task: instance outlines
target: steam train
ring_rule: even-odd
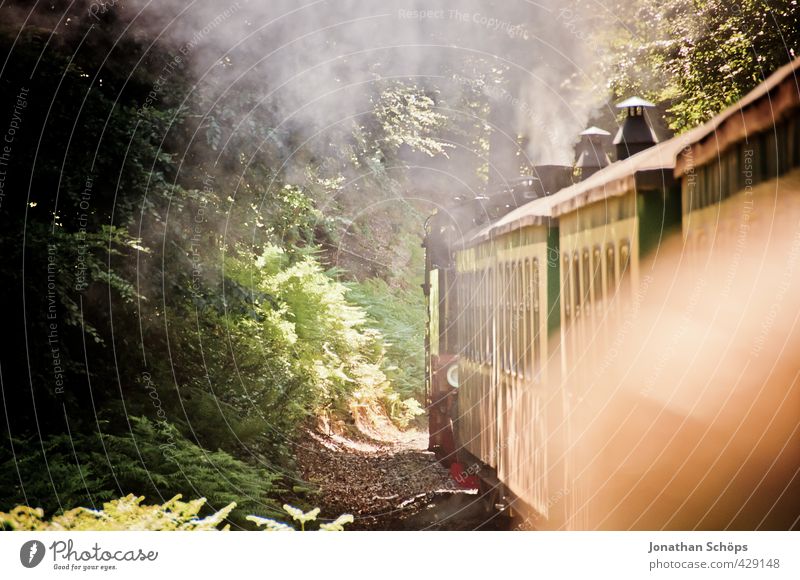
[[[455,473],[477,474],[477,484],[493,505],[532,529],[791,529],[800,523],[800,403],[798,337],[791,319],[800,312],[794,263],[800,226],[800,59],[778,70],[750,94],[700,127],[659,143],[646,115],[653,105],[637,97],[618,104],[626,116],[613,141],[616,161],[608,159],[608,132],[593,127],[581,134],[575,167],[543,166],[492,194],[462,201],[431,216],[426,224],[427,374],[430,450]]]

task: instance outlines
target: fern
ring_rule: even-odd
[[[307,512],[288,504],[284,504],[283,508],[286,513],[291,516],[293,520],[299,523],[301,531],[306,531],[306,524],[315,521],[320,512],[320,508],[315,508]],[[295,528],[285,523],[272,519],[251,515],[246,518],[266,531],[295,531]],[[334,521],[327,523],[323,523],[319,525],[319,531],[343,531],[345,525],[354,521],[352,514],[342,514]]]
[[[141,505],[145,497],[130,495],[106,503],[101,510],[88,509],[83,507],[74,508],[48,521],[44,519],[44,511],[40,508],[33,508],[26,506],[17,506],[8,513],[0,512],[0,529],[24,531],[75,531],[84,530],[105,531],[128,530],[186,531],[217,530],[224,525],[223,529],[230,529],[224,523],[237,504],[232,503],[205,517],[200,517],[199,513],[206,503],[206,499],[202,498],[188,502],[180,502],[181,496],[177,495],[162,505]]]
[[[43,507],[48,512],[57,512],[75,506],[88,504],[93,508],[100,502],[132,491],[152,497],[166,498],[181,495],[207,498],[199,508],[206,512],[216,512],[235,502],[245,510],[279,514],[280,506],[271,498],[282,492],[279,474],[264,467],[254,467],[235,458],[223,451],[209,451],[189,441],[171,423],[157,424],[140,417],[131,417],[132,433],[77,436],[71,439],[65,435],[52,436],[43,443],[45,454],[30,453],[17,462],[11,457],[0,465],[0,505],[23,503]],[[19,441],[15,446],[30,450],[38,448],[33,441]],[[230,521],[238,526],[245,526],[245,520],[234,512]],[[48,470],[54,483],[40,476]]]

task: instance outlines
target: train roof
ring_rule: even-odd
[[[637,178],[647,174],[667,172],[667,175],[657,175],[657,179],[671,180],[677,154],[701,134],[698,128],[655,145],[626,159],[611,164],[582,181],[561,190],[552,195],[532,201],[510,212],[502,218],[479,228],[467,237],[466,246],[505,234],[518,228],[534,225],[547,225],[560,216],[590,203],[622,195],[635,189],[637,185]]]
[[[800,68],[800,57],[780,68],[745,96],[700,127],[690,146],[690,152],[678,159],[675,168],[675,176],[678,177],[690,171],[692,167],[702,165],[715,158],[731,145],[746,139],[748,135],[753,135],[775,125],[800,106],[800,87],[797,76]]]
[[[647,149],[626,159],[613,163],[585,180],[563,189],[552,195],[532,201],[510,212],[501,219],[479,227],[465,237],[464,245],[468,246],[503,235],[522,227],[549,224],[562,215],[594,202],[625,194],[641,186],[640,177],[649,176],[651,185],[653,177],[666,183],[686,172],[687,158],[679,153],[692,149],[694,164],[702,164],[716,156],[727,146],[742,139],[745,135],[765,129],[800,104],[800,92],[798,88],[797,71],[800,67],[800,57],[782,67],[742,99],[706,123]]]

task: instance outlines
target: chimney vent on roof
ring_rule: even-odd
[[[610,133],[597,127],[591,127],[580,133],[580,140],[577,147],[577,151],[578,157],[576,163],[576,167],[579,172],[581,181],[586,179],[601,169],[611,164],[605,149]]]
[[[656,136],[645,115],[645,109],[654,108],[654,104],[638,97],[632,97],[618,104],[616,108],[627,109],[627,115],[613,142],[616,147],[617,160],[623,160],[650,147],[658,142]]]

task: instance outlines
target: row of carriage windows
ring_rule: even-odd
[[[605,303],[611,301],[621,279],[627,272],[630,265],[630,242],[626,239],[620,242],[618,246],[609,242],[604,249],[599,245],[585,247],[581,250],[562,254],[562,299],[564,303],[564,315],[566,324],[591,314],[592,310],[601,312]]]
[[[501,371],[530,380],[538,378],[543,354],[541,329],[545,327],[546,307],[542,299],[545,294],[539,260],[527,258],[519,260],[500,262],[498,266],[460,274],[458,288],[458,303],[462,306],[458,326],[463,348],[462,355],[474,363],[494,365],[494,335],[496,331],[498,363]],[[588,315],[593,311],[601,312],[605,303],[611,302],[621,280],[630,268],[630,240],[624,239],[618,244],[610,243],[603,247],[597,245],[562,255],[562,295],[566,325]]]
[[[772,129],[753,136],[727,150],[712,162],[695,169],[690,167],[683,181],[686,192],[686,211],[694,211],[720,202],[735,193],[781,175],[792,169],[800,167],[800,119],[792,118],[775,125]]]
[[[459,302],[463,305],[460,323],[460,336],[465,337],[462,354],[467,358],[480,364],[492,365],[494,361],[494,333],[496,327],[498,363],[502,371],[530,380],[535,379],[540,371],[542,342],[540,331],[544,314],[541,302],[542,291],[540,265],[538,258],[526,258],[517,260],[502,262],[495,267],[461,274],[461,282],[459,286]]]

